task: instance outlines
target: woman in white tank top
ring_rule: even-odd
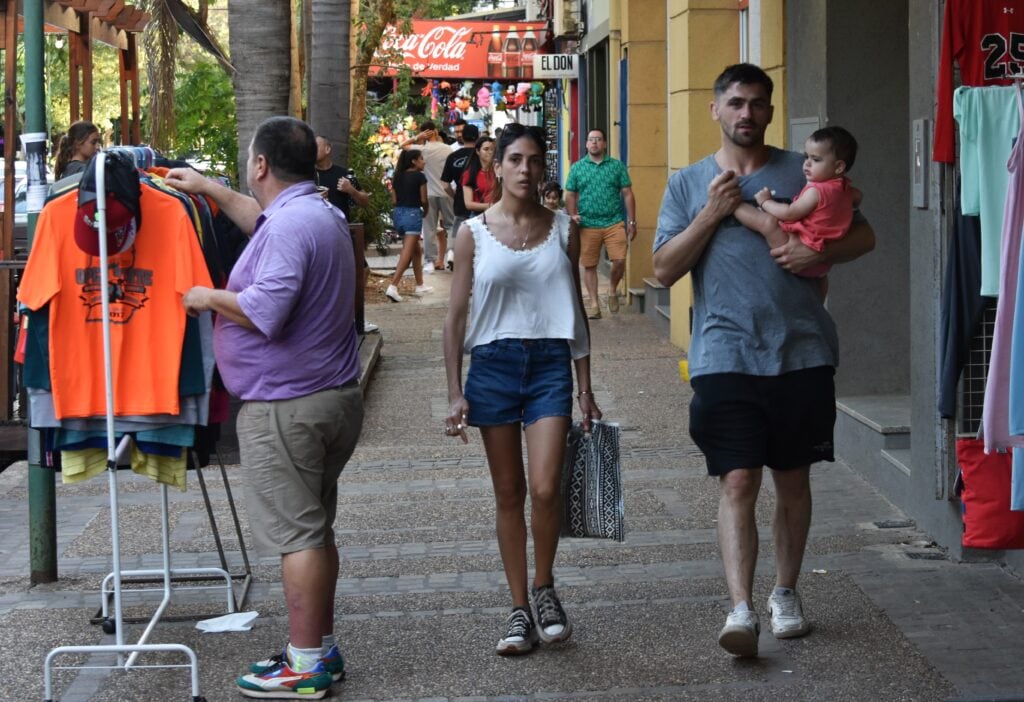
[[[589,330],[583,310],[578,264],[579,239],[576,227],[565,214],[551,212],[537,202],[538,185],[543,175],[546,144],[539,128],[510,124],[503,130],[496,149],[497,200],[482,216],[464,222],[456,239],[450,305],[445,325],[444,348],[450,406],[443,431],[466,442],[468,426],[479,426],[495,491],[497,539],[512,597],[512,608],[495,651],[502,656],[531,652],[539,640],[550,643],[568,639],[573,629],[554,589],[553,565],[560,532],[560,483],[564,449],[572,417],[572,366],[576,371],[579,407],[585,424],[602,417],[592,391],[589,361]],[[528,587],[524,506],[527,488],[531,497],[531,523],[535,552],[535,579]],[[463,353],[473,354],[464,390],[462,380]],[[525,432],[529,466],[524,470],[521,435]]]

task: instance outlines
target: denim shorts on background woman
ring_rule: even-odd
[[[501,339],[473,348],[464,393],[469,406],[468,423],[472,426],[495,426],[522,422],[525,427],[544,417],[571,417],[573,388],[571,356],[567,340],[562,339]]]
[[[397,232],[404,235],[420,235],[422,228],[422,219],[423,215],[422,208],[399,206],[394,208],[393,213],[393,223]]]

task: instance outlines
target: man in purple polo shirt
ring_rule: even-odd
[[[334,640],[334,601],[339,565],[333,530],[337,504],[337,481],[356,444],[363,420],[357,337],[354,324],[354,259],[345,218],[318,194],[313,180],[317,149],[313,131],[302,120],[277,116],[260,124],[249,148],[247,183],[252,197],[242,195],[184,169],[171,170],[166,181],[177,189],[209,195],[252,238],[233,270],[225,291],[196,286],[183,297],[189,315],[210,309],[217,313],[214,341],[216,361],[228,390],[245,401],[237,419],[241,461],[245,468],[247,509],[257,551],[262,555],[280,555],[289,620],[289,642],[282,653],[256,663],[236,682],[243,695],[265,698],[321,698],[344,671],[344,662]]]

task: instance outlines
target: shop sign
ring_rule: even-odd
[[[579,75],[579,54],[536,54],[534,58],[533,74],[536,79],[577,79]]]
[[[376,68],[370,72],[377,75],[395,75],[396,69],[388,63],[400,60],[417,76],[428,78],[523,80],[533,80],[535,61],[546,34],[546,22],[458,22],[423,20],[412,20],[412,33],[403,35],[393,26],[389,25],[383,36],[381,48],[375,56]]]

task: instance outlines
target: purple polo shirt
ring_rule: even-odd
[[[290,185],[261,213],[250,241],[232,271],[227,289],[238,293],[239,306],[258,329],[252,331],[219,314],[215,324],[214,347],[216,360],[227,390],[244,400],[269,401],[295,398],[342,385],[359,377],[358,341],[354,323],[354,255],[346,221],[339,210],[320,197],[311,181]]]

